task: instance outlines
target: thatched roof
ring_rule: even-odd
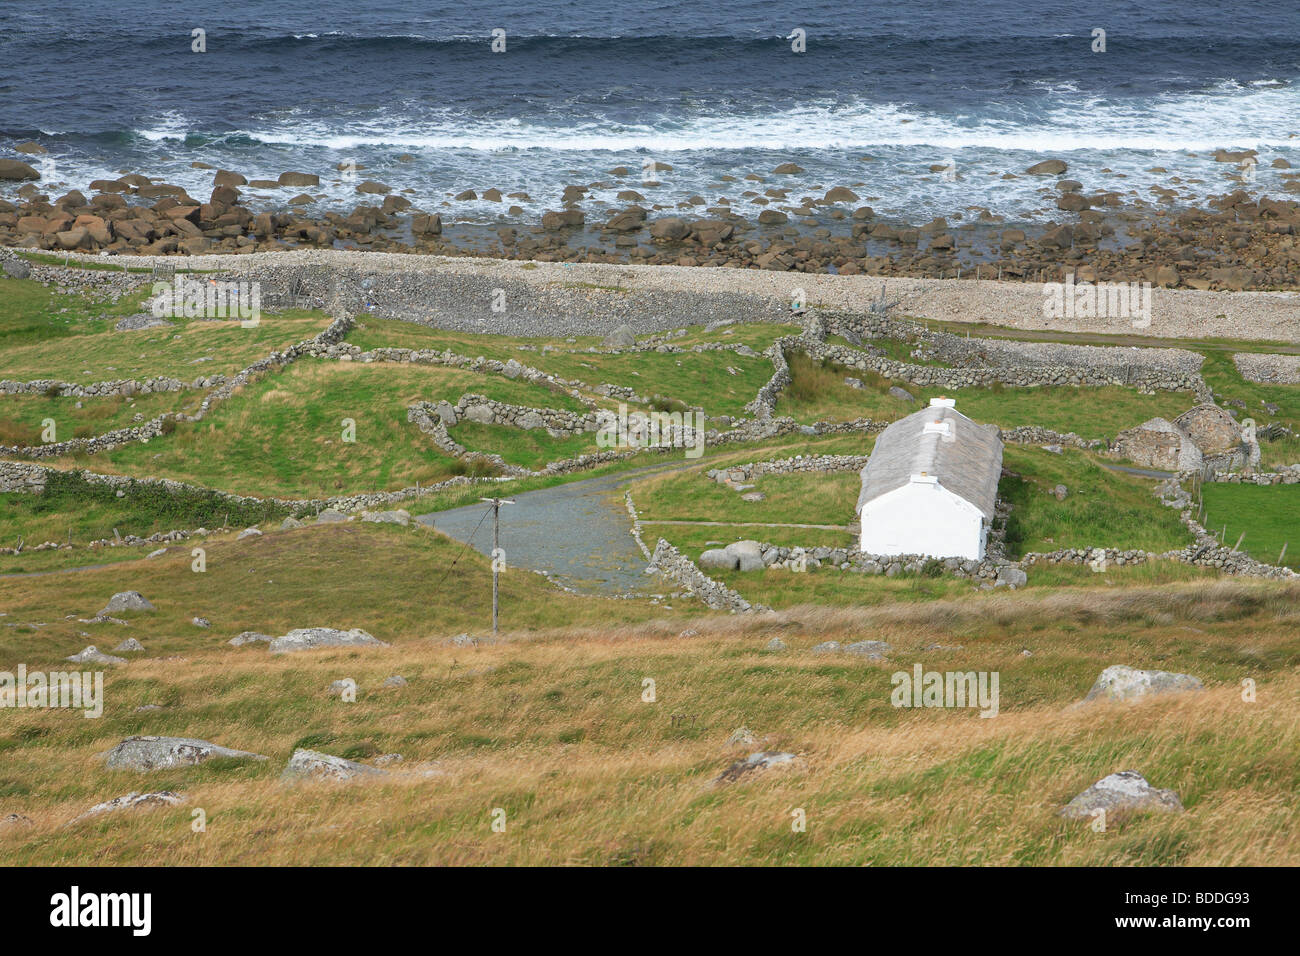
[[[910,482],[913,475],[925,474],[936,478],[941,486],[971,503],[988,519],[992,520],[1001,471],[1003,445],[994,426],[979,425],[952,408],[931,406],[892,423],[878,436],[868,463],[862,470],[862,488],[857,504],[859,514],[867,503]],[[926,425],[936,422],[947,424],[951,438],[938,433],[926,433]]]

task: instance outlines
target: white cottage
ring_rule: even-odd
[[[941,558],[982,559],[994,511],[1002,464],[1003,445],[994,426],[978,424],[956,411],[953,399],[933,398],[929,407],[890,424],[878,437],[869,460],[861,472],[862,486],[856,509],[861,521],[861,551],[881,555],[920,554]]]

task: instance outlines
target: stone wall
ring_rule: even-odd
[[[77,398],[94,398],[114,396],[130,396],[216,387],[225,382],[225,376],[218,375],[210,377],[200,377],[189,383],[172,378],[161,376],[146,380],[112,380],[83,385],[55,380],[14,381],[10,380],[0,381],[0,394],[35,394]]]
[[[696,597],[712,609],[728,611],[732,613],[745,613],[768,609],[760,605],[752,605],[738,593],[704,574],[697,565],[664,539],[660,538],[650,559],[648,569],[659,572],[682,587],[686,592]]]

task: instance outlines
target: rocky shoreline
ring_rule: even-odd
[[[1251,195],[1245,188],[1211,198],[1204,208],[1179,206],[1176,191],[1163,191],[1154,202],[1112,189],[1085,190],[1061,159],[1047,159],[1009,177],[1040,177],[1060,216],[1022,229],[979,207],[921,224],[880,219],[852,187],[840,186],[802,197],[794,163],[726,179],[711,205],[701,196],[669,207],[646,200],[634,171],[617,166],[599,183],[569,185],[534,222],[523,208],[495,189],[466,190],[432,210],[421,210],[386,184],[365,179],[354,186],[359,202],[353,209],[331,210],[310,190],[321,185],[320,173],[286,172],[274,180],[250,180],[236,171],[212,169],[212,190],[200,196],[137,172],[89,183],[86,191],[43,188],[36,168],[18,160],[0,159],[0,245],[40,251],[160,256],[238,255],[292,249],[346,249],[546,262],[702,266],[794,273],[1052,282],[1072,274],[1078,281],[1147,282],[1162,288],[1241,291],[1300,290],[1300,201]],[[502,205],[498,223],[458,220],[455,203],[485,200]],[[617,208],[590,200],[589,192],[625,180]],[[286,200],[245,197],[243,190],[301,191]],[[1254,161],[1253,151],[1221,152],[1214,158],[1223,163]],[[1287,192],[1300,192],[1300,173],[1283,172]],[[742,205],[762,209],[748,218],[734,210]]]

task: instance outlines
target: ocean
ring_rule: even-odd
[[[535,222],[545,209],[558,208],[564,185],[600,183],[591,200],[621,207],[617,192],[633,188],[663,207],[726,196],[741,215],[758,214],[742,193],[789,186],[792,198],[850,185],[879,216],[915,222],[987,208],[1013,222],[1057,217],[1050,180],[1015,175],[1044,157],[1062,157],[1085,190],[1110,187],[1154,203],[1153,186],[1174,189],[1179,204],[1232,190],[1246,174],[1252,192],[1284,196],[1279,157],[1300,169],[1300,5],[1293,0],[1233,4],[1188,0],[1104,3],[920,0],[890,4],[572,0],[551,3],[298,0],[198,2],[3,0],[0,4],[0,156],[29,138],[46,145],[43,188],[77,187],[129,171],[163,177],[205,198],[213,175],[194,161],[270,180],[286,170],[320,173],[322,203],[349,207],[361,199],[336,167],[350,161],[423,207],[477,223]],[[452,202],[463,189],[527,192],[529,200]],[[1219,147],[1260,151],[1253,170],[1212,161]],[[796,177],[772,177],[771,169],[784,161],[804,167]],[[646,161],[669,165],[641,188]],[[206,31],[206,52],[191,52],[195,28]],[[492,53],[492,30],[505,30],[505,52]],[[791,50],[794,30],[806,35],[806,53]],[[1095,30],[1105,30],[1105,52],[1094,52]],[[264,201],[285,201],[290,191],[266,192]],[[633,170],[625,180],[608,175],[618,165]]]

